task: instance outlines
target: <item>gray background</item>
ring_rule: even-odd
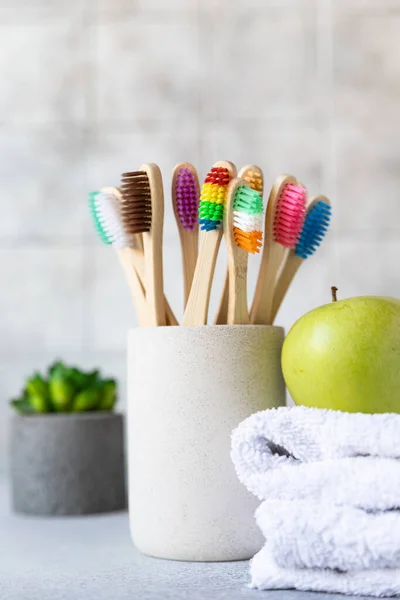
[[[9,398],[18,392],[24,375],[59,356],[88,367],[101,365],[107,373],[120,376],[124,397],[126,329],[136,322],[123,277],[112,250],[97,242],[87,215],[86,200],[87,190],[118,183],[120,173],[150,161],[160,163],[168,187],[171,169],[177,161],[188,160],[197,165],[202,178],[214,160],[230,159],[239,166],[254,161],[264,168],[268,188],[280,172],[291,172],[307,185],[311,193],[322,192],[331,196],[335,206],[334,225],[323,249],[305,266],[290,291],[277,321],[287,327],[305,311],[330,299],[329,285],[337,284],[340,297],[358,294],[399,294],[398,266],[400,219],[400,0],[104,0],[0,0],[0,171],[2,210],[0,217],[0,390],[0,469],[5,466]],[[165,228],[165,286],[174,309],[180,315],[182,292],[179,249],[172,213],[168,205]],[[221,255],[212,307],[216,305],[225,267]],[[256,260],[251,265],[250,289],[254,280]]]

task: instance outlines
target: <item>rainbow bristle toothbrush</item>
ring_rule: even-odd
[[[123,225],[128,234],[143,233],[145,267],[145,281],[147,312],[147,320],[150,326],[161,326],[166,325],[166,318],[163,285],[163,263],[162,248],[163,238],[164,204],[163,186],[161,172],[158,166],[154,164],[143,164],[139,171],[123,173],[121,183],[121,188],[124,201],[121,204],[121,212]]]
[[[236,175],[236,167],[228,161],[221,161],[214,164],[206,178],[201,191],[199,209],[200,239],[200,247],[190,293],[183,319],[183,325],[206,325],[207,319],[210,295],[215,266],[223,232],[222,222],[224,213],[224,206],[228,184]]]
[[[239,172],[238,177],[244,179],[250,187],[252,189],[258,191],[263,196],[264,178],[262,169],[256,165],[245,165]],[[229,270],[227,267],[224,285],[215,319],[214,324],[226,324],[227,321],[229,290]]]
[[[331,204],[329,200],[326,196],[320,195],[313,198],[308,205],[304,223],[300,236],[294,249],[290,251],[276,283],[273,300],[272,321],[274,320],[289,287],[302,263],[314,254],[322,242],[326,234],[329,227],[331,216]]]
[[[120,211],[120,193],[117,188],[109,187],[104,187],[99,190],[90,193],[88,198],[89,204],[89,209],[94,227],[100,239],[104,244],[114,246],[129,287],[131,292],[133,302],[138,318],[139,324],[146,325],[146,305],[145,292],[140,278],[135,268],[135,263],[136,251],[141,251],[135,248],[133,236],[127,236],[122,226]]]
[[[184,281],[184,307],[186,307],[195,270],[198,252],[198,211],[200,196],[200,190],[197,172],[194,166],[189,163],[180,163],[174,168],[172,179],[172,202],[179,233],[181,246]]]
[[[296,178],[289,175],[282,175],[274,182],[268,201],[265,220],[264,235],[265,237],[262,258],[250,315],[251,324],[265,324],[270,325],[272,321],[272,303],[277,274],[285,254],[286,249],[293,249],[296,245],[301,232],[305,215],[307,192],[305,188],[300,186]]]
[[[263,200],[259,192],[252,190],[244,179],[236,178],[229,184],[225,208],[224,227],[224,232],[228,253],[229,290],[228,303],[227,324],[231,325],[238,324],[249,324],[249,316],[247,300],[247,266],[249,253],[258,253],[262,244]]]

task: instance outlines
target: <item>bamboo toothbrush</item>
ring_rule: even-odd
[[[103,187],[100,191],[105,194],[101,202],[97,202],[96,208],[93,205],[93,199],[99,192],[92,192],[89,196],[91,203],[90,209],[94,223],[96,218],[99,222],[95,226],[100,238],[104,242],[103,235],[111,241],[105,242],[121,248],[125,248],[126,252],[117,254],[121,262],[123,255],[126,255],[124,268],[134,269],[140,281],[145,294],[145,270],[143,244],[142,234],[140,233],[128,236],[123,227],[121,213],[121,203],[123,199],[121,192],[117,187]],[[166,297],[164,296],[167,325],[178,325],[177,320],[170,306]],[[105,233],[99,230],[99,226],[106,230]],[[128,274],[131,279],[134,275]]]
[[[328,230],[331,216],[331,204],[329,200],[326,196],[320,195],[313,198],[308,205],[305,219],[300,236],[295,248],[290,251],[278,278],[274,293],[272,315],[272,321],[274,320],[289,287],[302,263],[316,252]]]
[[[133,235],[139,233],[143,233],[143,238],[145,265],[145,281],[147,314],[147,320],[150,326],[161,326],[166,325],[163,284],[162,243],[163,239],[164,202],[162,176],[159,167],[154,164],[143,164],[139,171],[123,173],[121,183],[121,188],[124,201],[121,204],[122,222],[127,233]]]
[[[198,177],[196,169],[189,163],[180,163],[174,168],[172,179],[172,200],[173,208],[179,232],[182,256],[184,283],[184,307],[186,307],[195,270],[198,252],[198,209],[200,193]]]
[[[183,325],[205,325],[207,321],[210,294],[217,256],[223,232],[222,226],[224,207],[228,183],[236,176],[236,169],[234,165],[226,160],[215,163],[209,172],[202,187],[199,206],[200,244],[199,252],[190,293],[183,319]]]
[[[228,253],[229,293],[227,317],[227,325],[239,324],[244,325],[249,324],[249,314],[247,300],[247,266],[249,253],[258,253],[262,244],[262,230],[263,201],[260,193],[250,188],[246,181],[240,178],[236,178],[228,185],[224,219],[224,232]]]
[[[250,188],[259,192],[262,197],[263,194],[264,178],[262,169],[256,165],[248,165],[243,167],[239,172],[238,177],[244,179],[250,187]],[[223,290],[221,297],[214,324],[226,324],[227,322],[228,303],[229,293],[229,268],[227,268]]]
[[[275,283],[278,271],[285,253],[285,248],[294,248],[296,244],[302,228],[306,207],[306,189],[299,185],[296,179],[289,175],[281,175],[275,182],[269,196],[266,212],[264,234],[265,238],[261,263],[250,315],[251,324],[272,324],[272,303]]]
[[[104,187],[97,191],[89,193],[89,209],[95,229],[100,239],[104,244],[114,246],[116,250],[119,261],[123,270],[132,295],[132,299],[140,325],[146,325],[146,303],[145,292],[140,278],[134,266],[136,250],[140,252],[140,248],[135,248],[133,236],[127,236],[124,231],[121,223],[120,208],[120,194],[117,188],[109,187]]]

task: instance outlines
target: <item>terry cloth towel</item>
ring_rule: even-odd
[[[261,589],[294,589],[306,591],[337,593],[366,596],[385,597],[400,595],[400,569],[379,569],[367,571],[353,571],[343,572],[326,569],[308,569],[282,568],[278,566],[267,543],[264,547],[251,561],[251,574],[252,578],[251,587]]]
[[[388,414],[375,415],[353,414],[300,407],[267,410],[250,416],[234,432],[232,438],[232,458],[239,478],[259,499],[267,499],[257,510],[256,519],[267,540],[265,548],[253,559],[251,567],[252,586],[267,589],[295,588],[301,590],[326,591],[360,595],[387,596],[400,594],[400,514],[397,510],[400,506],[400,415]]]
[[[233,433],[231,455],[239,480],[260,499],[310,500],[357,507],[375,511],[400,508],[400,423],[400,415],[387,413],[373,415],[297,407],[289,408],[284,407],[258,412],[244,420]]]

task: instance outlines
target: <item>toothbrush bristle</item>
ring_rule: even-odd
[[[201,230],[208,231],[219,229],[223,219],[224,207],[227,189],[231,177],[227,168],[221,167],[213,167],[208,173],[201,190],[199,208],[199,222]]]
[[[258,253],[262,245],[263,200],[259,192],[243,185],[236,189],[233,200],[233,233],[236,245],[240,248],[251,253]]]
[[[320,245],[329,227],[331,215],[331,205],[321,200],[312,206],[312,208],[307,212],[301,234],[295,249],[295,254],[301,258],[306,259],[314,254],[314,253]]]
[[[95,229],[100,239],[103,243],[121,248],[129,247],[131,245],[130,240],[125,231],[122,224],[120,206],[120,200],[117,194],[110,189],[106,191],[102,190],[89,193],[89,207]]]
[[[121,179],[121,189],[124,201],[121,204],[121,212],[122,220],[125,230],[130,236],[139,233],[149,232],[151,228],[152,213],[150,184],[148,176],[145,171],[136,171],[122,174]]]
[[[242,177],[245,181],[249,184],[250,188],[259,192],[262,197],[263,193],[263,177],[261,173],[257,170],[249,168],[250,169],[246,169]]]
[[[305,216],[307,193],[306,189],[298,185],[291,183],[287,183],[283,188],[277,201],[275,217],[273,227],[274,238],[276,242],[289,249],[294,249],[299,238],[303,225]]]
[[[199,189],[196,177],[189,168],[183,168],[178,171],[176,178],[175,191],[176,209],[183,227],[188,231],[193,231],[198,223]]]

